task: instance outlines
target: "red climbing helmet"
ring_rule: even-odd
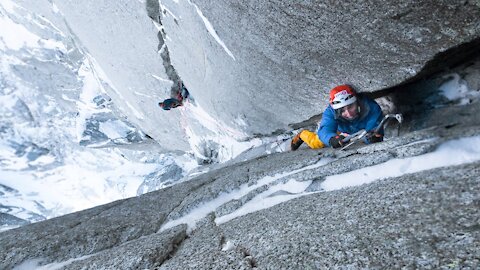
[[[330,92],[330,97],[329,101],[333,109],[336,110],[343,107],[351,104],[357,101],[356,94],[352,87],[348,85],[341,85],[334,87]]]

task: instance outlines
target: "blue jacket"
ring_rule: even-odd
[[[336,116],[334,109],[329,105],[324,111],[317,133],[319,138],[325,145],[330,146],[329,142],[330,138],[337,135],[337,132],[352,134],[362,129],[369,131],[374,130],[381,121],[383,117],[383,114],[379,105],[374,100],[364,96],[356,96],[360,106],[360,114],[358,118],[352,121],[349,121]],[[379,132],[383,134],[383,129]]]
[[[170,110],[171,108],[175,108],[179,106],[182,106],[182,102],[179,100],[174,98],[170,98],[165,100],[161,103],[160,107],[165,110]]]

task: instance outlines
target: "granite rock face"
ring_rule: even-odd
[[[373,145],[357,145],[346,151],[301,149],[232,163],[175,186],[136,197],[0,233],[0,269],[10,269],[16,267],[53,267],[57,269],[249,269],[366,268],[428,268],[435,269],[453,267],[475,269],[479,267],[480,233],[478,208],[480,200],[479,161],[407,174],[341,190],[325,192],[321,186],[327,177],[383,163],[392,158],[409,158],[433,152],[443,141],[480,135],[479,105],[474,103],[466,106],[442,107],[428,112],[429,118],[444,119],[417,129],[417,124],[408,121],[402,128],[401,135]],[[291,200],[257,211],[242,215],[237,214],[253,204],[266,203],[289,195]],[[285,188],[294,181],[306,189],[302,192],[295,194]]]
[[[337,84],[350,83],[362,92],[370,92],[400,85],[423,77],[453,65],[478,52],[480,41],[480,9],[478,1],[421,1],[401,1],[344,1],[340,3],[332,1],[304,1],[296,3],[285,1],[185,1],[163,0],[107,2],[109,1],[82,1],[55,1],[72,31],[96,60],[115,88],[110,90],[113,101],[120,106],[131,122],[146,132],[168,150],[189,150],[189,146],[182,122],[188,121],[190,129],[198,136],[208,137],[211,132],[204,126],[195,123],[195,115],[183,114],[176,110],[166,112],[158,109],[157,102],[169,97],[176,81],[183,80],[195,100],[195,104],[226,128],[236,130],[235,139],[242,139],[290,130],[292,126],[322,112],[326,105],[328,89]],[[204,148],[222,147],[211,141],[207,141]]]
[[[112,252],[102,256],[101,252],[129,244],[133,247],[140,245],[130,241],[136,240],[145,245],[160,228],[166,217],[181,201],[189,193],[211,180],[206,179],[187,183],[181,186],[163,189],[161,193],[151,193],[134,198],[118,201],[84,211],[79,215],[75,213],[52,219],[47,224],[42,222],[31,224],[27,230],[22,230],[17,233],[8,233],[2,234],[1,244],[2,248],[1,257],[2,262],[1,269],[9,269],[23,261],[28,261],[32,259],[38,263],[43,264],[67,260],[71,258],[89,256],[95,254],[101,257],[113,258]],[[165,239],[170,239],[167,243],[174,245],[185,237],[185,226],[180,226],[157,238],[162,248],[168,248],[162,244]],[[170,251],[166,250],[164,255],[156,258],[166,258]],[[122,251],[115,256],[121,257],[125,255]],[[140,258],[145,254],[137,253]],[[124,263],[133,263],[130,259]],[[130,268],[123,264],[123,269]],[[156,250],[152,243],[151,249]]]
[[[262,269],[357,268],[380,269],[411,268],[440,269],[444,268],[475,269],[480,267],[479,161],[396,176],[360,186],[325,192],[323,185],[327,177],[384,163],[395,158],[410,158],[432,152],[445,141],[480,135],[480,107],[477,102],[465,105],[436,103],[441,97],[437,94],[430,98],[413,94],[427,90],[422,83],[395,93],[394,98],[407,119],[396,135],[381,143],[370,145],[356,145],[343,152],[331,149],[309,150],[303,146],[299,150],[260,156],[241,157],[190,180],[158,191],[0,233],[0,269],[27,268],[84,269]],[[157,6],[148,1],[148,15],[163,26],[162,40],[168,47],[172,64],[189,87],[197,102],[213,116],[251,134],[271,132],[321,111],[328,88],[337,83],[350,83],[366,92],[397,85],[432,72],[460,60],[478,43],[479,8],[475,0],[452,4],[444,2],[402,3],[366,2],[362,5],[348,2],[330,3],[311,1],[290,4],[279,1],[250,2],[162,1]],[[109,43],[108,33],[122,34],[122,18],[142,17],[128,9],[141,2],[117,2],[118,8],[112,10],[107,2],[88,2],[90,13],[76,14],[74,1],[64,1],[58,8],[71,10],[65,17],[73,31],[84,31],[85,45],[100,63],[110,65],[105,73],[120,72],[113,79],[120,91],[131,91],[133,86],[140,86],[141,61],[128,54],[112,59],[99,57],[112,46],[93,43],[96,34],[107,33],[99,39]],[[478,61],[461,70],[470,87],[478,85]],[[91,32],[80,28],[95,25],[91,18],[107,9],[108,24],[101,24]],[[291,199],[250,213],[240,214],[243,209],[284,198]],[[129,69],[119,59],[130,61],[137,71],[122,79],[122,68]],[[138,105],[151,98],[134,92],[127,101]],[[296,193],[287,187],[293,183],[302,189]],[[130,44],[136,43],[126,35],[119,38]],[[432,80],[436,92],[441,81]],[[127,46],[118,49],[127,53]],[[165,83],[165,92],[172,85]]]
[[[188,143],[184,138],[178,119],[182,115],[176,110],[165,112],[158,107],[158,103],[170,97],[170,88],[175,86],[175,82],[171,81],[164,67],[163,59],[159,53],[157,33],[158,29],[148,16],[145,5],[142,1],[87,1],[83,2],[71,1],[53,1],[60,11],[61,17],[68,26],[68,30],[65,34],[72,35],[77,43],[89,53],[94,60],[93,64],[97,70],[99,77],[104,80],[105,89],[117,107],[128,117],[128,121],[145,132],[158,141],[165,150],[178,150],[185,151],[189,149]]]
[[[477,52],[480,44],[480,8],[477,1],[423,1],[419,3],[415,1],[344,1],[340,3],[332,1],[304,1],[300,2],[282,1],[183,1],[161,0],[163,11],[161,20],[168,38],[166,42],[174,65],[182,78],[191,85],[199,103],[212,115],[226,123],[235,123],[238,118],[248,123],[244,129],[249,133],[268,134],[289,124],[299,122],[323,111],[326,106],[328,91],[337,84],[349,83],[362,92],[369,92],[391,87],[428,75],[463,60],[468,55]]]

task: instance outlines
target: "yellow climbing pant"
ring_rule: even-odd
[[[311,148],[313,149],[317,149],[325,147],[324,143],[319,139],[317,134],[313,132],[307,130],[303,130],[300,134],[300,138]]]

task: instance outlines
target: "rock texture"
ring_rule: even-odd
[[[381,143],[365,146],[358,145],[346,151],[327,149],[316,151],[305,149],[257,157],[247,161],[241,157],[189,181],[144,195],[0,233],[0,269],[47,267],[62,269],[293,269],[325,268],[330,269],[390,269],[394,268],[455,269],[476,269],[480,267],[479,162],[439,168],[381,180],[365,185],[328,192],[321,190],[326,177],[386,162],[390,159],[411,157],[428,153],[447,140],[480,135],[479,103],[462,106],[439,106],[440,96],[418,84],[393,96],[407,119],[398,136]],[[293,3],[278,1],[211,2],[207,1],[162,1],[156,6],[148,1],[149,15],[154,18],[160,14],[172,63],[195,97],[197,103],[215,117],[250,134],[269,133],[305,119],[323,108],[326,90],[335,83],[351,83],[364,92],[397,85],[435,71],[462,58],[479,42],[479,6],[473,1],[450,3],[439,1],[393,3],[380,1],[331,3],[316,1]],[[100,57],[112,46],[93,42],[95,35],[106,43],[110,34],[120,35],[122,26],[113,24],[124,19],[127,25],[137,12],[138,3],[119,1],[117,6],[96,29],[79,29],[97,26],[91,19],[111,6],[102,1],[88,1],[88,13],[76,12],[77,2],[64,0],[59,6],[74,32],[78,34],[101,65],[111,65],[104,71],[109,75],[116,72],[113,81],[138,109],[145,98],[138,98],[129,86],[140,85],[142,69],[138,59],[119,56],[116,61]],[[290,201],[230,219],[225,218],[260,197],[272,200],[289,197]],[[173,223],[203,206],[204,211],[195,224]],[[297,194],[281,188],[293,179],[305,189]],[[137,68],[132,77],[122,77],[125,58]],[[474,64],[469,84],[478,86],[478,68]],[[136,44],[127,36],[121,36],[126,44]],[[427,90],[429,97],[413,94]],[[128,45],[122,44],[120,51],[128,52]],[[178,138],[166,136],[165,142]]]
[[[69,1],[54,1],[70,31],[64,34],[74,36],[78,45],[85,49],[94,59],[99,77],[104,80],[105,89],[116,105],[127,116],[129,121],[157,140],[165,150],[189,150],[188,142],[184,138],[183,131],[177,120],[181,116],[179,112],[174,110],[166,112],[157,107],[159,102],[170,97],[170,89],[174,83],[170,79],[164,66],[164,61],[159,53],[158,42],[158,29],[147,15],[145,4],[141,1],[121,1],[115,2],[90,0],[85,2]]]
[[[243,128],[250,134],[255,133],[268,134],[278,129],[285,129],[288,124],[300,122],[323,110],[326,105],[328,90],[336,84],[349,83],[365,93],[395,86],[440,70],[478,51],[480,43],[480,8],[477,1],[423,1],[419,3],[415,1],[344,1],[340,3],[332,1],[226,1],[214,2],[201,0],[191,1],[162,0],[163,14],[162,20],[168,39],[166,43],[169,49],[173,64],[182,78],[190,85],[199,103],[212,115],[226,123],[235,123],[235,119],[242,119],[248,124]],[[213,26],[214,32],[208,29],[200,14]]]
[[[245,218],[236,219],[212,231],[213,225],[202,227],[186,242],[173,258],[162,265],[161,269],[248,269],[256,267],[260,269],[341,269],[346,268],[359,269],[438,268],[451,266],[474,269],[480,265],[478,248],[479,248],[480,231],[475,221],[479,216],[476,210],[480,199],[475,193],[475,189],[479,187],[479,163],[467,166],[459,166],[392,179],[354,189],[328,193],[320,193],[286,204],[282,204],[260,214],[253,214]],[[221,250],[221,245],[228,241],[233,242],[233,249],[226,251]],[[219,235],[225,239],[219,240]],[[241,260],[233,258],[240,256]]]
[[[236,162],[180,184],[144,195],[0,233],[0,268],[49,266],[64,269],[246,269],[254,268],[269,269],[367,268],[371,269],[412,268],[438,269],[443,268],[475,269],[479,267],[480,231],[478,224],[479,215],[480,162],[440,168],[377,181],[371,184],[323,193],[320,184],[329,176],[385,162],[389,159],[410,157],[430,152],[445,140],[480,135],[480,120],[476,116],[480,111],[478,103],[466,106],[444,107],[427,112],[432,118],[444,120],[416,129],[417,124],[411,122],[402,128],[402,135],[378,144],[356,147],[340,152],[327,149],[316,151],[305,149],[259,157],[249,161]],[[308,186],[300,197],[278,205],[222,222],[221,218],[233,212],[268,190],[287,182],[293,178]],[[194,209],[206,205],[212,205],[195,227],[183,225],[164,227],[168,222],[188,215]],[[250,191],[216,204],[221,197],[246,188]],[[264,198],[290,195],[280,190]],[[264,180],[275,175],[281,175],[272,181]],[[329,161],[318,165],[323,160]]]
[[[478,1],[388,1],[304,1],[300,2],[282,1],[224,1],[216,2],[200,0],[122,1],[89,1],[55,1],[73,32],[97,61],[116,89],[108,89],[114,102],[120,106],[131,121],[159,142],[165,149],[186,151],[191,147],[206,148],[202,146],[189,146],[182,122],[187,122],[195,133],[207,138],[210,131],[194,121],[195,116],[183,114],[176,110],[166,112],[157,109],[157,103],[170,95],[172,84],[179,79],[183,80],[195,99],[195,103],[228,130],[236,130],[234,137],[238,139],[270,134],[291,129],[292,125],[308,119],[313,115],[321,113],[325,107],[328,90],[338,83],[349,83],[364,93],[391,87],[421,78],[453,65],[478,52],[480,41],[480,9]],[[218,148],[218,141],[203,141],[207,148]]]

